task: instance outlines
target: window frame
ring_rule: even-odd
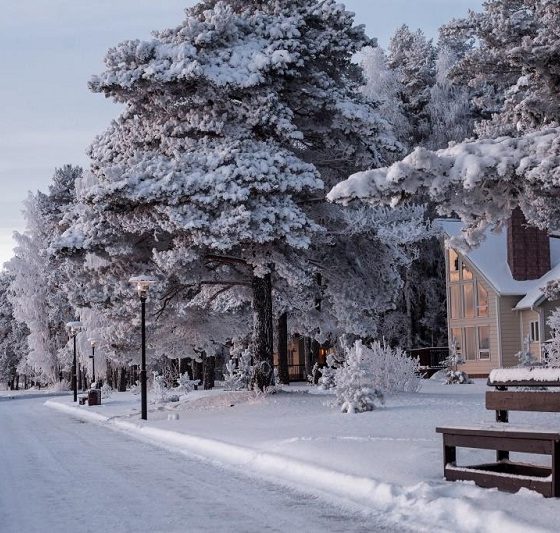
[[[540,324],[538,318],[537,320],[533,320],[529,322],[530,336],[531,342],[536,342],[536,343],[540,342]]]

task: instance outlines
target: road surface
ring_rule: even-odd
[[[319,532],[388,531],[379,519],[341,509],[319,499],[261,480],[257,480],[135,440],[123,434],[96,425],[83,422],[45,407],[43,398],[8,400],[0,398],[0,533],[130,532],[289,532],[304,533]]]

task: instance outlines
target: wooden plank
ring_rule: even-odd
[[[509,437],[500,435],[492,436],[488,436],[477,434],[446,434],[444,436],[444,445],[449,446],[473,448],[480,449],[497,450],[527,453],[544,454],[548,455],[552,453],[553,441],[549,439],[541,439]]]
[[[516,429],[509,430],[507,424],[504,424],[504,429],[501,428],[497,429],[489,427],[463,427],[459,426],[455,427],[436,427],[436,432],[441,433],[445,435],[449,434],[456,435],[476,435],[492,437],[504,437],[524,439],[555,440],[560,440],[560,431],[555,431],[551,432],[547,431],[516,430]]]
[[[522,488],[527,488],[538,492],[542,494],[546,497],[550,497],[553,495],[550,481],[536,479],[528,477],[523,477],[505,476],[495,472],[478,470],[462,469],[457,469],[453,467],[445,468],[444,474],[446,479],[450,481],[474,481],[476,485],[485,488],[496,488],[499,490],[507,492],[516,492]]]
[[[486,391],[486,408],[490,410],[503,411],[527,411],[550,412],[560,412],[560,392],[536,391],[532,392],[514,391],[505,391],[501,392],[495,391]]]
[[[553,444],[552,457],[552,476],[551,489],[553,497],[560,497],[560,442],[556,440]]]

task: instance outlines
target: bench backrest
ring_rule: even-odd
[[[560,368],[531,367],[527,368],[500,369],[492,371],[488,379],[488,385],[497,389],[486,393],[486,408],[497,412],[497,420],[502,421],[507,421],[507,411],[560,412],[560,392],[556,391],[542,390],[548,387],[560,387]]]

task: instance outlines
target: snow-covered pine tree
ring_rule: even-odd
[[[537,361],[531,351],[531,339],[530,334],[524,337],[521,350],[517,353],[515,355],[519,362],[518,366],[523,367],[530,367],[534,365]]]
[[[66,165],[56,170],[47,194],[40,192],[30,194],[25,206],[26,231],[22,234],[15,233],[16,246],[14,258],[7,263],[7,268],[13,277],[9,293],[9,297],[17,320],[25,324],[29,330],[27,362],[29,366],[42,372],[45,380],[52,383],[58,379],[59,372],[66,363],[64,348],[68,341],[65,323],[74,315],[74,311],[62,289],[67,279],[62,269],[60,260],[51,256],[49,250],[51,244],[57,240],[65,228],[62,220],[75,201],[74,190],[75,181],[81,177],[82,168]]]
[[[556,367],[560,367],[560,308],[557,308],[550,316],[547,322],[551,332],[551,340],[545,344],[545,360],[547,366]]]
[[[27,339],[29,332],[26,325],[16,320],[13,313],[13,308],[8,295],[13,277],[13,275],[7,272],[2,272],[0,275],[0,382],[8,384],[12,386],[17,372],[18,366],[21,360],[25,360],[28,352]]]
[[[420,148],[392,167],[357,174],[334,188],[328,197],[343,202],[358,198],[375,203],[388,202],[395,205],[424,193],[436,204],[441,215],[457,214],[466,225],[465,238],[469,244],[477,244],[488,228],[501,225],[509,218],[513,209],[520,207],[529,223],[551,230],[560,230],[560,189],[557,176],[560,162],[560,78],[557,65],[560,48],[560,4],[546,0],[488,0],[482,13],[471,14],[467,19],[456,21],[444,28],[444,35],[473,39],[474,46],[453,70],[454,78],[470,84],[479,94],[473,101],[484,118],[476,123],[475,130],[480,139],[464,142],[434,153]]]
[[[333,0],[216,1],[206,0],[187,10],[185,21],[176,28],[156,33],[151,41],[127,41],[108,51],[105,72],[91,81],[91,89],[126,105],[125,111],[91,147],[92,172],[84,186],[73,224],[61,246],[77,256],[95,255],[132,270],[143,265],[167,280],[160,294],[164,299],[189,300],[209,286],[215,288],[210,298],[234,287],[243,287],[254,308],[253,352],[256,365],[256,385],[263,389],[272,380],[272,285],[280,279],[298,276],[298,281],[311,278],[302,259],[313,238],[324,233],[317,210],[304,204],[315,197],[324,199],[323,181],[332,185],[351,168],[380,165],[399,147],[372,105],[359,96],[360,77],[351,57],[369,42],[361,26],[354,26],[353,15]]]
[[[423,144],[430,135],[432,128],[428,107],[431,95],[431,90],[435,83],[436,70],[435,66],[436,52],[431,40],[427,39],[422,30],[413,31],[406,25],[402,25],[395,32],[391,38],[388,49],[388,66],[397,73],[397,77],[401,87],[400,96],[405,114],[410,123],[410,135],[407,143],[411,148]]]

